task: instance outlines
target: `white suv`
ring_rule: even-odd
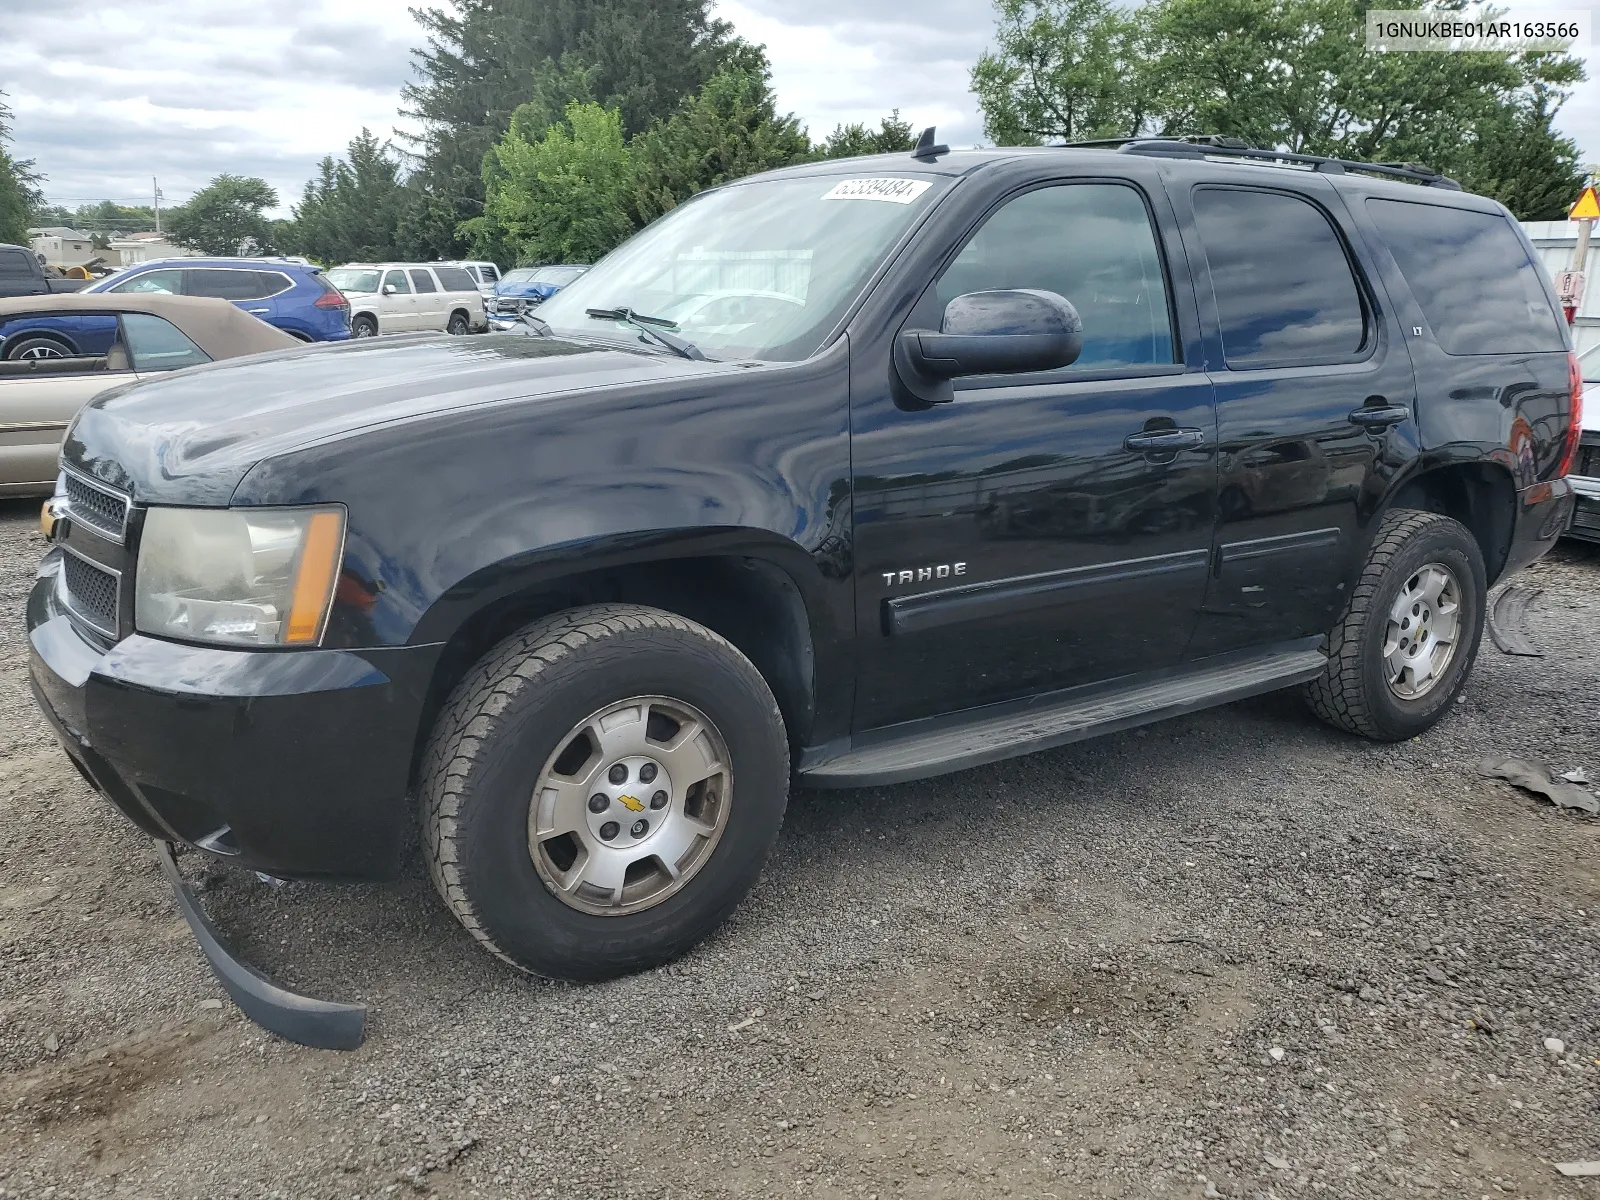
[[[325,276],[351,303],[351,337],[370,337],[376,334],[427,330],[463,334],[487,328],[484,304],[473,275],[460,266],[398,263],[353,263],[329,270]]]

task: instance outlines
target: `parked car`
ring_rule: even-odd
[[[19,245],[0,243],[0,298],[6,297],[75,292],[84,287],[85,279],[71,279],[49,273],[33,250]]]
[[[1584,408],[1581,441],[1570,479],[1576,493],[1575,509],[1568,535],[1578,539],[1600,542],[1600,403],[1591,400]]]
[[[89,405],[66,442],[62,463],[88,490],[70,495],[27,607],[32,679],[66,753],[152,839],[209,958],[250,1013],[287,1036],[329,1045],[359,1040],[359,1009],[283,999],[216,942],[168,853],[169,840],[277,877],[392,876],[417,832],[439,895],[477,941],[520,970],[584,981],[663,963],[707,935],[757,882],[791,789],[915,781],[1291,686],[1332,726],[1380,742],[1414,738],[1450,711],[1476,656],[1488,587],[1546,553],[1570,521],[1580,407],[1575,361],[1551,286],[1507,209],[1423,168],[1358,163],[1173,140],[948,152],[927,131],[914,154],[808,163],[711,188],[672,210],[539,307],[517,336],[367,342],[288,359],[218,364]],[[83,510],[111,515],[103,537],[77,525]],[[709,314],[692,332],[663,313]],[[979,809],[993,781],[970,775]]]
[[[353,263],[329,270],[329,278],[352,301],[351,335],[358,338],[390,333],[429,330],[463,334],[487,328],[484,304],[473,276],[461,266],[392,263],[370,264]]]
[[[298,345],[295,339],[218,301],[154,295],[94,296],[78,294],[0,299],[0,495],[51,494],[58,473],[57,461],[64,431],[82,405],[103,391],[193,365]],[[81,342],[99,349],[43,355],[9,353],[14,344],[33,345],[39,321],[68,322]]]
[[[186,258],[155,260],[122,270],[83,289],[86,294],[169,294],[224,299],[234,303],[242,310],[304,342],[340,341],[350,337],[350,308],[346,299],[329,281],[322,269],[297,259],[276,257],[268,258]]]
[[[589,269],[586,265],[564,264],[530,268],[519,268],[506,273],[495,290],[490,317],[491,327],[500,330],[509,329],[519,321],[522,313],[546,300]]]
[[[473,278],[487,306],[494,296],[496,287],[501,277],[498,265],[487,261],[453,261],[442,263],[434,263],[433,266],[456,266],[466,270]]]

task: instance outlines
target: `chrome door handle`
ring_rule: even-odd
[[[1125,440],[1124,445],[1127,450],[1144,453],[1172,452],[1199,447],[1205,444],[1205,432],[1199,429],[1183,428],[1145,431],[1130,435]]]
[[[267,308],[252,308],[245,311],[254,314],[263,314],[271,311]]]
[[[1347,418],[1352,423],[1370,430],[1379,430],[1402,423],[1411,417],[1410,411],[1406,406],[1384,405],[1364,406],[1352,411]]]

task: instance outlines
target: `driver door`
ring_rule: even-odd
[[[392,269],[384,273],[380,291],[378,314],[380,333],[389,333],[411,331],[419,328],[416,299],[404,270]],[[388,292],[389,287],[394,289],[392,293]]]
[[[1185,278],[1175,290],[1165,264],[1183,260],[1169,221],[1156,225],[1167,200],[1152,177],[1147,190],[1125,181],[1053,181],[1014,193],[995,207],[919,298],[903,328],[939,329],[945,305],[958,295],[993,289],[1034,288],[1056,292],[1077,307],[1083,320],[1083,349],[1076,363],[1060,370],[956,379],[953,402],[909,409],[885,386],[852,387],[852,441],[859,662],[855,727],[858,731],[1176,665],[1196,625],[1206,584],[1217,491],[1213,389],[1188,331],[1197,329],[1192,291]],[[1186,430],[1192,443],[1178,451],[1151,452],[1138,445],[1142,434]]]

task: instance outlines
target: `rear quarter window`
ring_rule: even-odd
[[[1447,354],[1460,355],[1562,351],[1566,347],[1558,318],[1521,239],[1503,215],[1414,202],[1369,198],[1366,205],[1440,346]]]

